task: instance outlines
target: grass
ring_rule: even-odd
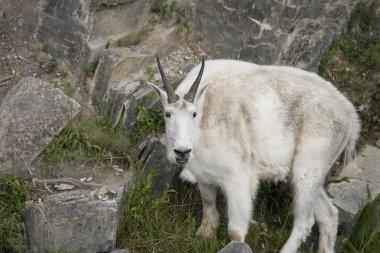
[[[154,173],[150,173],[145,179],[137,170],[134,183],[130,190],[119,226],[118,235],[118,247],[128,247],[131,251],[142,252],[190,252],[215,253],[225,246],[229,241],[227,233],[227,221],[225,207],[226,202],[222,196],[218,197],[218,208],[221,215],[221,224],[214,235],[210,238],[204,239],[196,235],[196,231],[201,219],[202,207],[199,193],[195,187],[188,184],[178,184],[169,189],[161,196],[154,196],[151,192]],[[291,224],[291,202],[288,184],[278,184],[262,183],[258,196],[255,219],[256,223],[251,225],[246,241],[255,252],[277,252],[281,247],[288,237]],[[284,201],[278,202],[279,196]]]
[[[96,68],[98,64],[98,62],[89,62],[82,64],[80,67],[80,76],[81,84],[83,84],[87,78],[92,77],[94,75]]]
[[[129,47],[137,45],[141,40],[142,38],[142,33],[132,33],[118,40],[117,43],[119,47]]]
[[[24,242],[23,214],[27,193],[29,189],[28,185],[21,182],[14,176],[7,176],[0,173],[0,252],[19,253],[28,252]]]
[[[47,67],[48,67],[47,72],[50,73],[57,72],[59,69],[59,57],[61,56],[60,52],[56,49],[52,48],[45,44],[42,48],[41,50],[46,53],[52,56],[50,62]]]
[[[70,97],[73,97],[75,93],[76,89],[74,86],[67,82],[64,85],[63,90],[66,95]]]
[[[175,1],[169,3],[168,0],[155,0],[151,9],[152,12],[158,14],[162,19],[166,19],[171,17],[173,13],[177,12],[179,10],[178,3]]]
[[[375,19],[374,5],[376,1],[364,1],[357,4],[353,11],[347,27],[347,33],[343,35],[334,42],[329,50],[323,57],[320,63],[319,70],[319,74],[339,88],[353,103],[358,109],[362,122],[362,137],[365,141],[376,139],[372,136],[378,131],[380,110],[380,34],[373,33],[373,23]]]
[[[42,160],[45,162],[60,162],[76,160],[81,160],[97,162],[108,160],[111,155],[113,159],[123,161],[127,159],[130,144],[130,140],[125,136],[119,128],[112,128],[105,116],[98,117],[82,116],[75,120],[45,149],[42,156]]]
[[[165,131],[164,130],[163,109],[162,108],[158,110],[154,110],[147,108],[140,103],[138,101],[137,106],[139,112],[137,116],[137,120],[139,124],[140,128],[139,131],[143,133],[148,134],[161,132]]]
[[[194,210],[200,208],[199,201],[189,202],[185,199],[178,198],[183,192],[171,189],[168,189],[163,196],[155,196],[151,194],[153,178],[154,174],[150,173],[145,180],[140,174],[130,190],[123,212],[123,217],[120,222],[118,236],[118,243],[119,247],[127,246],[130,250],[140,252],[215,252],[222,247],[224,242],[215,238],[210,240],[202,240],[195,235],[197,225],[197,221],[194,215]],[[191,192],[186,192],[190,196],[195,196],[195,189]],[[220,232],[226,234],[226,230]]]
[[[380,248],[380,194],[374,201],[370,203],[365,206],[357,217],[354,223],[351,233],[343,247],[340,252],[345,253],[378,253]]]

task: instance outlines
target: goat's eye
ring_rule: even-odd
[[[165,115],[166,118],[170,118],[171,114],[168,112],[166,112]]]
[[[195,111],[193,114],[193,118],[194,118],[198,115],[197,114]]]

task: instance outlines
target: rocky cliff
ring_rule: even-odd
[[[28,10],[34,14],[28,27],[48,52],[54,52],[55,56],[36,53],[27,59],[17,50],[8,50],[7,55],[1,58],[2,70],[6,75],[0,72],[0,87],[10,84],[9,80],[18,80],[24,75],[9,67],[9,61],[14,60],[13,68],[23,61],[25,66],[32,61],[35,69],[27,74],[41,77],[37,69],[46,68],[51,81],[47,82],[33,77],[22,79],[15,87],[8,86],[10,91],[0,103],[0,172],[34,177],[40,184],[38,191],[44,193],[31,196],[26,208],[26,237],[33,252],[52,251],[64,246],[64,250],[79,249],[83,252],[100,252],[113,250],[116,245],[116,229],[131,176],[129,172],[135,164],[129,160],[129,155],[142,163],[141,169],[144,175],[150,175],[152,166],[160,173],[151,186],[155,195],[163,194],[177,173],[176,168],[171,167],[165,157],[165,144],[158,138],[152,138],[139,144],[136,153],[121,156],[119,151],[114,154],[98,143],[92,144],[84,132],[63,132],[69,136],[76,136],[70,145],[87,146],[99,158],[104,159],[101,165],[85,161],[80,164],[50,165],[49,171],[38,163],[41,153],[61,131],[65,129],[80,112],[85,113],[92,109],[109,120],[107,127],[114,132],[120,129],[124,135],[138,136],[139,112],[157,108],[157,101],[145,81],[159,82],[160,78],[156,71],[155,56],[160,55],[170,81],[176,83],[202,58],[232,58],[263,64],[289,65],[316,72],[321,58],[336,38],[345,32],[350,15],[358,0],[254,0],[218,0],[161,1],[147,0],[39,0],[36,8]],[[343,210],[341,219],[351,221],[355,214],[368,199],[368,195],[377,195],[379,191],[379,180],[375,177],[379,151],[375,146],[365,150],[356,162],[358,169],[342,171],[342,176],[349,179],[330,184],[329,189],[336,204]],[[21,16],[9,25],[8,12],[11,8],[10,0],[0,0],[0,33],[7,26],[2,46],[11,41],[11,33],[22,27]],[[380,5],[377,4],[374,24],[375,34],[380,32]],[[81,105],[56,87],[72,88]],[[230,252],[236,248],[245,248],[243,252],[251,252],[246,246],[232,243],[220,252]],[[93,77],[84,71],[88,63],[98,63]],[[58,62],[68,66],[67,73],[53,66]],[[60,177],[56,179],[36,179],[37,175]],[[28,43],[20,42],[18,47],[27,47]],[[66,80],[63,76],[72,74],[74,78]],[[40,59],[46,60],[48,64],[39,63]],[[18,7],[24,0],[17,0]],[[84,152],[79,152],[80,156],[85,156]],[[350,194],[359,190],[360,194]]]

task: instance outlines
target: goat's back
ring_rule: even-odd
[[[261,66],[251,63],[232,60],[213,60],[206,62],[205,69],[200,89],[205,85],[209,85],[199,101],[199,112],[198,135],[203,146],[215,147],[228,145],[230,151],[234,150],[241,153],[242,158],[252,156],[252,152],[263,152],[256,150],[265,150],[264,152],[271,152],[276,149],[276,156],[265,154],[258,155],[269,163],[273,162],[285,166],[289,165],[300,135],[314,135],[339,140],[343,138],[351,139],[354,144],[358,136],[360,127],[357,114],[352,104],[330,83],[315,74],[292,67],[278,66]],[[198,65],[189,74],[177,89],[178,94],[186,93],[199,71]]]

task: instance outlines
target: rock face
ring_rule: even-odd
[[[100,187],[92,189],[75,189],[71,191],[65,191],[57,193],[40,198],[34,197],[32,201],[27,201],[25,212],[25,227],[27,243],[30,247],[32,252],[38,253],[47,252],[55,252],[58,250],[62,250],[66,252],[79,252],[84,253],[105,252],[112,251],[116,245],[116,233],[123,199],[127,185],[124,183],[129,180],[130,174],[125,175],[126,179],[121,176],[118,181],[108,182],[104,185]]]
[[[327,50],[331,43],[345,28],[351,10],[357,1],[348,0],[336,1],[321,0],[305,1],[298,0],[282,1],[273,1],[261,0],[255,1],[245,0],[241,1],[225,0],[219,1],[205,0],[193,0],[193,19],[196,23],[195,27],[199,32],[200,43],[204,49],[217,58],[232,58],[250,61],[260,64],[268,64],[291,65],[316,72],[322,54]]]
[[[142,28],[148,24],[150,11],[153,0],[144,0],[140,1],[134,0],[51,0],[41,0],[38,6],[39,24],[36,30],[37,38],[49,46],[58,50],[69,63],[72,71],[74,70],[82,63],[89,61],[95,61],[99,56],[100,51],[105,48],[108,42],[124,37],[131,33],[139,32]]]
[[[155,171],[155,176],[153,179],[153,186],[152,193],[155,195],[162,195],[167,188],[171,186],[174,179],[177,176],[180,169],[174,165],[170,164],[166,157],[166,147],[163,140],[163,137],[159,138],[150,138],[148,142],[144,145],[142,153],[140,155],[139,159],[141,159],[143,163],[142,170],[144,175],[148,175],[151,171]]]
[[[53,87],[53,85],[32,77],[28,77],[21,80],[7,95],[0,107],[0,171],[4,173],[10,174],[14,173],[21,176],[25,176],[31,163],[51,141],[65,126],[68,122],[78,114],[80,106],[77,102],[67,96],[60,90]]]
[[[218,251],[218,253],[253,253],[253,252],[249,246],[245,243],[243,243],[235,241],[231,241],[230,243],[225,246],[222,250]]]
[[[154,96],[153,91],[147,84],[142,85],[142,81],[145,77],[147,68],[155,63],[156,54],[162,54],[164,55],[173,50],[173,46],[177,33],[177,27],[172,27],[167,29],[161,26],[157,26],[147,40],[137,47],[127,48],[111,48],[104,50],[101,57],[92,83],[89,88],[90,97],[92,98],[92,103],[97,110],[105,110],[109,116],[113,125],[119,124],[127,133],[134,127],[138,110],[136,109],[138,100],[147,107],[151,107],[159,100]]]
[[[341,172],[340,177],[344,179],[344,181],[332,183],[328,186],[328,193],[333,197],[333,202],[340,210],[339,217],[341,222],[352,222],[357,212],[366,204],[371,200],[370,198],[374,199],[380,192],[380,179],[379,175],[380,153],[380,149],[372,146],[366,146],[365,148],[355,159],[352,166],[348,166]]]

